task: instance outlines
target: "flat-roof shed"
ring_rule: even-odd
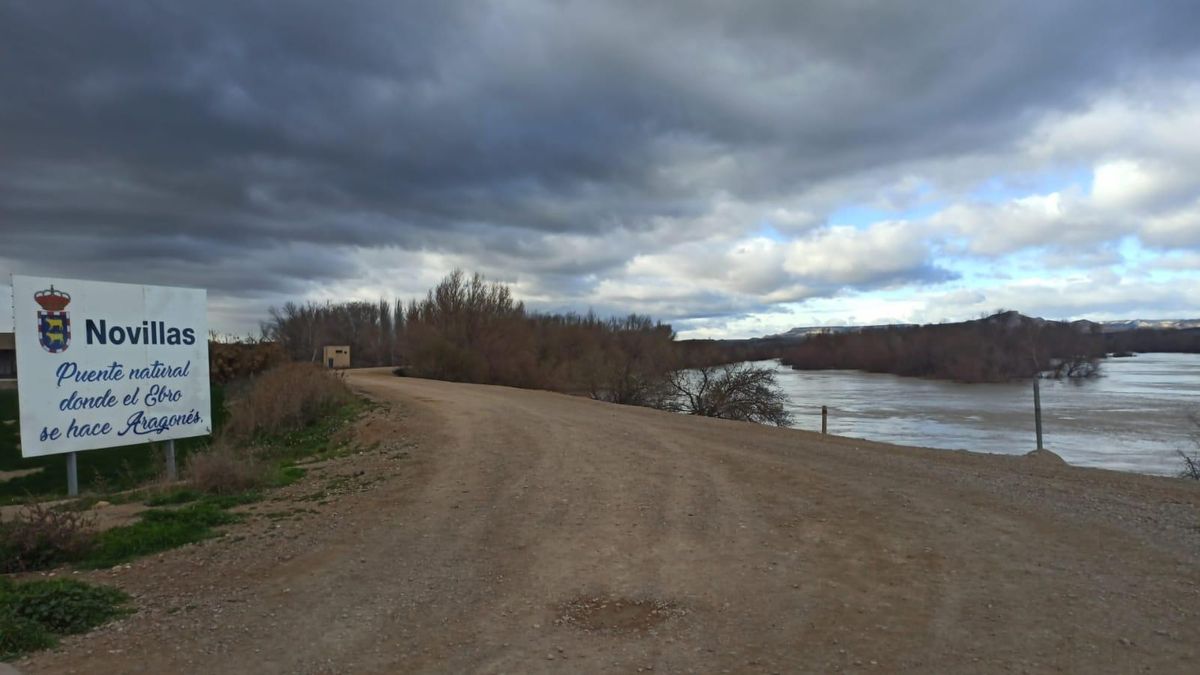
[[[325,346],[323,349],[323,364],[328,368],[335,369],[350,368],[350,347],[345,345],[337,345],[335,346]]]

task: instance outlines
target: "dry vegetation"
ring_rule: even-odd
[[[334,407],[350,400],[352,395],[339,374],[310,363],[284,363],[252,378],[245,396],[233,403],[230,419],[221,433],[223,438],[231,441],[248,440],[257,435],[278,433],[310,424]]]
[[[303,470],[290,466],[291,458],[325,447],[323,434],[356,408],[349,404],[353,398],[340,375],[309,364],[285,363],[261,372],[241,387],[243,393],[232,403],[228,420],[207,449],[185,454],[186,486],[159,478],[132,491],[110,492],[102,486],[99,493],[67,503],[30,503],[0,520],[0,573],[27,573],[70,565],[80,569],[107,568],[149,555],[220,535],[216,528],[242,519],[229,508],[261,499],[260,487],[282,485],[303,475]],[[0,575],[0,660],[53,646],[59,636],[85,631],[125,612],[123,593],[70,580],[14,582]],[[262,345],[244,345],[248,348],[223,352],[242,356],[220,359],[227,374],[262,368],[274,358]],[[152,508],[138,509],[135,522],[99,525],[91,506],[103,500],[107,505],[141,502]]]
[[[1108,351],[1119,353],[1148,352],[1179,353],[1200,353],[1200,329],[1138,329],[1107,334],[1105,340]]]
[[[254,453],[249,447],[235,445],[225,440],[218,440],[208,450],[191,454],[186,461],[184,471],[189,482],[195,489],[212,494],[235,494],[261,486],[265,481],[267,474],[267,467]]]
[[[294,360],[316,360],[323,344],[348,344],[354,366],[404,364],[401,373],[433,379],[545,389],[584,394],[613,403],[654,407],[716,417],[786,425],[785,399],[768,369],[725,366],[715,369],[706,366],[738,360],[745,354],[704,344],[677,343],[671,327],[639,314],[603,319],[593,314],[541,314],[527,311],[506,286],[455,271],[419,300],[403,303],[288,304],[272,311],[272,319],[263,327],[266,336],[277,341]]]
[[[284,363],[287,359],[286,355],[277,344],[270,342],[221,342],[209,340],[209,349],[210,383],[221,385],[247,378]]]
[[[345,344],[351,347],[352,366],[403,365],[407,374],[437,379],[587,393],[599,399],[628,404],[652,405],[661,399],[669,372],[679,365],[671,327],[637,315],[603,320],[593,314],[541,314],[528,311],[506,286],[455,271],[422,298],[405,305],[399,302],[288,305],[272,311],[272,318],[264,327],[266,336],[280,343],[292,359],[315,362],[325,344]]]
[[[283,364],[256,376],[245,386],[243,395],[232,403],[229,421],[218,433],[208,448],[186,454],[184,468],[187,487],[160,479],[127,493],[100,493],[89,498],[119,501],[144,500],[152,506],[171,506],[202,499],[206,500],[178,510],[150,510],[142,513],[139,522],[99,531],[89,512],[62,505],[50,506],[33,502],[0,523],[0,572],[21,572],[51,568],[66,563],[100,567],[211,536],[213,526],[229,521],[223,509],[257,488],[287,480],[289,470],[273,452],[283,435],[311,428],[345,407],[353,398],[340,375],[309,364]],[[297,454],[297,448],[285,447],[281,451]]]
[[[184,473],[195,489],[212,494],[235,494],[261,486],[268,480],[271,466],[258,455],[256,440],[304,428],[317,422],[336,409],[350,402],[353,397],[340,374],[309,363],[284,363],[253,377],[247,384],[243,395],[232,402],[230,418],[207,450],[188,455]]]
[[[63,563],[79,560],[91,549],[96,535],[94,520],[85,513],[57,509],[34,502],[24,507],[7,521],[0,520],[0,573],[33,571],[50,568]]]
[[[1086,377],[1095,373],[1097,360],[1106,354],[1101,334],[1067,323],[1031,320],[1013,312],[1002,312],[981,320],[942,325],[898,326],[845,333],[815,335],[782,349],[780,354],[782,362],[798,369],[853,369],[910,376],[942,378],[965,382],[1000,382],[1018,378],[1027,378],[1048,370],[1067,377]]]
[[[777,387],[774,370],[742,363],[683,370],[672,373],[669,382],[674,395],[666,407],[690,414],[784,426],[791,424],[791,416],[786,410],[787,396]]]
[[[1193,429],[1192,440],[1194,447],[1194,451],[1190,453],[1182,450],[1177,450],[1181,463],[1179,476],[1183,478],[1200,481],[1200,412],[1195,412],[1188,416],[1189,423]]]

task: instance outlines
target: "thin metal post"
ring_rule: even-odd
[[[67,467],[68,495],[73,497],[78,495],[77,455],[77,452],[69,452],[66,459]]]
[[[175,481],[178,477],[175,449],[175,442],[172,438],[171,440],[166,441],[165,450],[166,473],[168,481]]]
[[[1039,378],[1035,376],[1033,382],[1036,434],[1037,450],[1043,450],[1043,438],[1042,417],[1040,397],[1040,391]]]
[[[821,409],[821,434],[827,434],[828,424],[828,407],[823,405]]]

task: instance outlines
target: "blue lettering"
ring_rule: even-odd
[[[104,394],[96,396],[81,396],[77,390],[72,392],[67,398],[61,400],[59,405],[60,411],[72,411],[84,409],[92,409],[113,407],[117,405],[117,397],[113,394],[111,389],[107,389]]]
[[[198,411],[192,408],[188,413],[165,415],[158,417],[147,416],[144,411],[135,412],[127,419],[126,428],[118,432],[117,435],[123,437],[129,434],[140,435],[162,434],[177,426],[184,426],[202,423],[202,417]]]
[[[75,362],[65,362],[60,364],[56,370],[56,375],[58,379],[57,386],[61,387],[63,381],[70,378],[74,377],[78,369],[78,368]]]
[[[179,390],[174,390],[164,385],[154,384],[149,389],[145,399],[145,403],[147,407],[153,407],[160,403],[172,403],[177,402],[183,397],[183,392]]]
[[[93,370],[80,370],[75,362],[64,362],[57,367],[55,373],[58,380],[57,386],[61,387],[64,381],[70,380],[79,383],[89,383],[107,381],[122,381],[125,375],[122,364],[114,362],[105,368]]]
[[[106,435],[112,431],[111,424],[105,423],[79,424],[73,417],[68,426],[66,433],[66,438],[82,438]]]

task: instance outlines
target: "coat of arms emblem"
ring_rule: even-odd
[[[57,290],[51,285],[49,290],[40,291],[34,294],[34,299],[43,309],[37,312],[39,343],[47,351],[51,353],[59,353],[65,351],[68,347],[71,335],[69,314],[65,309],[71,300],[71,296],[67,293]]]

